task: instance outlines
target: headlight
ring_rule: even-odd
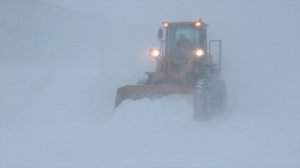
[[[201,22],[202,21],[196,21],[195,24],[196,27],[200,27],[202,25]]]
[[[167,28],[169,24],[167,23],[169,22],[164,22],[163,25],[164,28]]]
[[[150,52],[150,56],[157,58],[160,54],[160,51],[157,49],[151,49]]]
[[[195,55],[196,53],[196,56],[201,57],[206,54],[205,53],[203,50],[204,49],[197,49]]]

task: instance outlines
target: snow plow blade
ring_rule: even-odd
[[[153,99],[158,98],[169,95],[176,94],[194,95],[195,96],[197,92],[195,88],[191,87],[182,86],[164,85],[128,85],[118,89],[115,102],[115,108],[119,106],[123,101],[128,99],[135,100],[144,98],[148,98]]]

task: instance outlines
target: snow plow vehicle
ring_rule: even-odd
[[[155,59],[156,59],[157,65],[154,72],[146,72],[148,78],[140,81],[135,85],[129,85],[118,88],[115,103],[115,109],[125,100],[130,99],[135,100],[145,98],[154,99],[174,94],[190,95],[193,97],[194,111],[194,119],[198,120],[209,116],[213,113],[224,109],[226,102],[226,86],[225,81],[221,78],[222,62],[222,40],[207,40],[207,27],[209,26],[200,19],[189,22],[163,22],[163,26],[158,31],[158,39],[160,42],[160,48],[150,49],[149,55]]]

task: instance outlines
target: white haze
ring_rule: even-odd
[[[0,0],[0,168],[16,167],[21,168],[28,167],[32,168],[99,167],[210,167],[218,168],[229,167],[286,167],[295,168],[300,167],[300,65],[300,1],[292,0],[216,1],[218,0],[162,1],[130,0],[126,1],[68,0]],[[136,102],[127,100],[114,112],[114,101],[117,88],[127,84],[135,84],[138,80],[146,77],[142,72],[154,70],[155,61],[147,57],[148,49],[157,46],[157,29],[164,20],[176,21],[196,19],[201,16],[209,25],[209,39],[223,39],[224,72],[222,77],[227,81],[228,93],[228,112],[217,116],[212,120],[194,123],[191,117],[192,106],[189,98],[176,95],[153,101],[145,99]]]

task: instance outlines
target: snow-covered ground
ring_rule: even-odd
[[[298,73],[300,72],[300,2],[291,0],[253,1],[137,1],[131,0],[124,2],[113,1],[55,0],[0,0],[0,168],[47,167],[51,168],[80,167],[249,167],[300,167],[300,81]],[[189,97],[172,96],[153,101],[145,99],[136,102],[127,100],[114,112],[114,100],[117,87],[127,84],[133,84],[144,76],[142,72],[152,70],[156,62],[146,57],[148,48],[155,47],[156,30],[164,20],[191,20],[201,16],[210,24],[209,31],[209,39],[222,39],[224,43],[224,77],[227,81],[229,97],[228,102],[228,112],[217,116],[213,119],[196,123],[192,121],[192,104]]]

